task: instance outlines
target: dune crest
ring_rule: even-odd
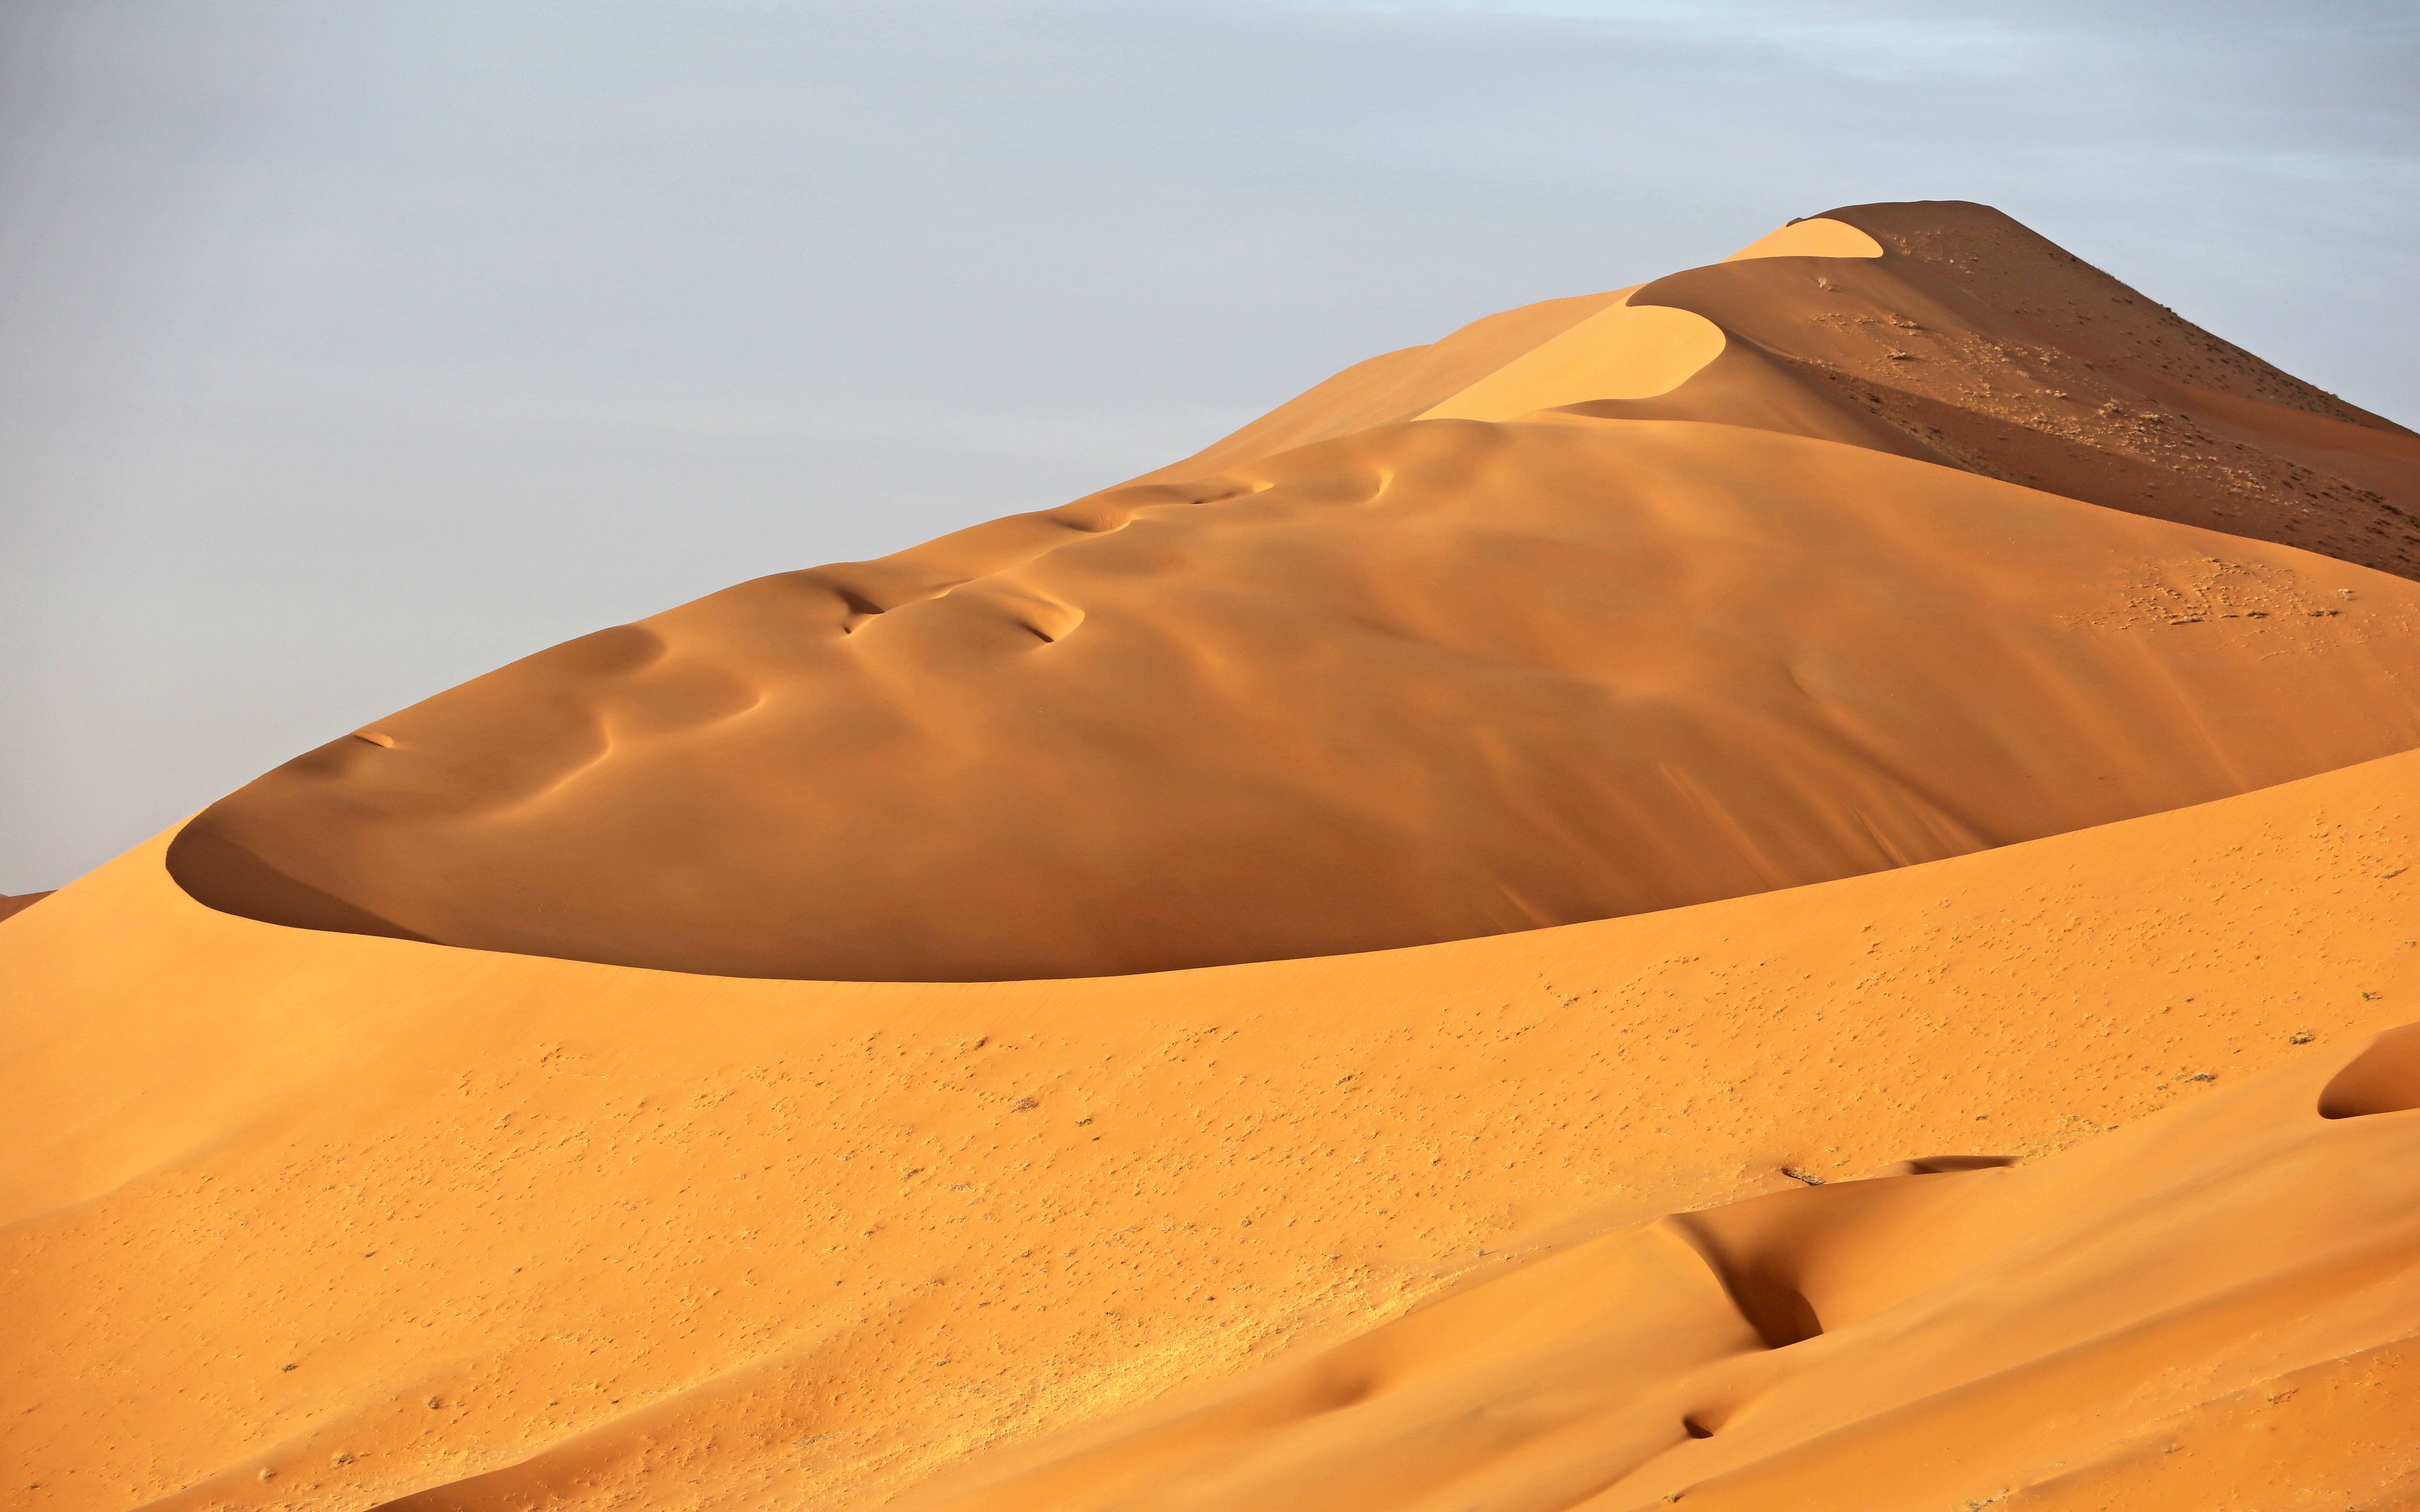
[[[2040,1164],[1881,1176],[1778,1193],[1554,1247],[1340,1344],[1251,1373],[1214,1394],[1084,1429],[900,1505],[935,1512],[1183,1508],[1484,1506],[1505,1512],[1688,1504],[1715,1509],[2094,1505],[2126,1480],[2156,1480],[2163,1504],[2232,1505],[2256,1490],[2314,1498],[2398,1481],[2420,1490],[2420,1445],[2407,1430],[2420,1397],[2420,1120],[2374,1117],[2353,1127],[2311,1117],[2349,1078],[2394,1089],[2370,1115],[2420,1108],[2420,1024],[2150,1118]],[[2216,1459],[2246,1427],[2262,1437],[2256,1478]],[[2143,1461],[2182,1453],[2184,1471],[2148,1477]]]
[[[1064,1454],[1038,1438],[1158,1397],[1346,1343],[1424,1299],[1656,1216],[1947,1157],[2013,1156],[2049,1175],[2163,1109],[2212,1110],[2159,1159],[2182,1180],[2229,1182],[2247,1153],[2298,1149],[2294,1124],[2400,1133],[2408,1113],[2322,1119],[2321,1088],[2420,996],[2412,917],[2420,754],[2410,753],[2204,806],[1819,886],[1603,921],[1387,952],[1074,982],[830,984],[682,976],[269,926],[196,906],[164,874],[163,836],[0,928],[0,1221],[21,1325],[0,1391],[6,1470],[68,1509],[269,1505],[308,1495],[485,1512],[544,1505],[875,1506],[943,1471],[989,1476],[979,1452]],[[2160,1226],[2129,1228],[2133,1143],[2104,1190],[2061,1176],[2043,1198],[2064,1233],[2106,1236],[2105,1274],[2158,1278]],[[2112,1396],[2086,1445],[2186,1426],[2218,1447],[2272,1417],[2257,1396],[2192,1397],[2192,1374],[2135,1406]],[[2340,1377],[2295,1365],[2272,1390],[2397,1411],[2362,1355]],[[1906,1262],[1994,1276],[1993,1249],[1946,1222],[1898,1245]],[[2392,1149],[2362,1144],[2383,1159],[2345,1194],[2315,1177],[2303,1201],[2407,1204]],[[2195,1346],[2222,1375],[2293,1365],[2232,1323]],[[2257,1278],[2325,1227],[2270,1213],[2276,1247],[2195,1259]],[[2282,1066],[2303,1089],[2217,1119],[2216,1096]],[[1832,1407],[1814,1391],[1759,1413],[1776,1444]],[[1875,1344],[1876,1388],[1953,1382]],[[1775,1498],[1814,1506],[1869,1483],[1855,1464]],[[1988,1319],[1953,1311],[1931,1337],[1971,1344]],[[1936,1512],[1935,1483],[1865,1507]],[[1676,1395],[1657,1432],[1717,1403]],[[1747,1442],[1747,1416],[1712,1427],[1720,1452]],[[2376,1440],[2321,1433],[2313,1454]],[[2273,1291],[2281,1329],[2305,1305]]]
[[[1604,398],[1648,398],[1676,389],[1719,356],[1725,345],[1721,329],[1701,317],[1669,306],[1632,306],[1626,294],[1620,300],[1420,413],[1419,419],[1514,420],[1539,410]]]
[[[2195,802],[2376,756],[2420,741],[2406,623],[2415,589],[2244,538],[2302,542],[2400,571],[2398,507],[2339,479],[2285,513],[2268,469],[2317,487],[2308,457],[2399,487],[2420,440],[2348,409],[2162,312],[1993,211],[1955,206],[1859,207],[1785,226],[1725,261],[1636,288],[1513,311],[1344,373],[1184,465],[1058,509],[991,522],[884,559],[770,577],[526,659],[304,755],[205,810],[171,850],[172,872],[207,904],[277,923],[700,973],[841,980],[1073,978],[1381,949],[1644,911],[1906,864]],[[2150,393],[2207,417],[2173,424],[2124,409]]]
[[[1844,221],[1828,217],[1811,217],[1793,221],[1746,245],[1722,260],[1727,263],[1774,256],[1882,257],[1885,249],[1868,233]]]
[[[2420,585],[2287,549],[2187,531],[1865,449],[1759,430],[1561,415],[1549,424],[1432,421],[1376,428],[1187,486],[1140,485],[874,563],[766,579],[518,663],[323,747],[209,808],[178,836],[170,870],[204,903],[268,921],[682,971],[830,980],[1001,980],[1107,975],[1381,949],[1636,913],[1903,865],[2212,798],[2420,745]]]
[[[50,1512],[789,1508],[1504,1512],[2379,1509],[2420,1504],[2420,625],[2403,517],[2420,441],[2217,341],[1981,206],[1852,206],[1643,287],[1532,305],[1347,370],[1171,471],[879,559],[780,574],[558,646],[334,739],[0,924],[0,1267],[9,1279],[0,1486]]]

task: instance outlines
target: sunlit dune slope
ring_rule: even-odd
[[[1897,1486],[1978,1442],[1978,1482],[2062,1458],[1962,1404],[2054,1404],[2033,1426],[2120,1476],[2127,1442],[2165,1473],[2246,1441],[2284,1457],[2290,1431],[2358,1450],[2396,1401],[2365,1364],[2290,1372],[2390,1333],[2392,1297],[2335,1273],[2307,1308],[2281,1280],[2296,1253],[2329,1262],[2407,1232],[2402,1113],[2304,1137],[2267,1089],[2229,1113],[2216,1101],[2255,1072],[2293,1062],[2305,1088],[2420,1000],[2412,889],[2420,885],[2420,755],[2404,755],[2211,804],[1935,863],[1628,918],[1368,955],[1070,982],[827,984],[688,977],[264,925],[194,905],[146,845],[0,927],[0,1261],[12,1304],[0,1381],[0,1471],[51,1509],[370,1504],[410,1495],[450,1512],[551,1506],[869,1507],[975,1453],[1226,1376],[1274,1351],[1340,1345],[1449,1286],[1565,1302],[1552,1268],[1490,1289],[1539,1246],[1794,1185],[1783,1167],[1836,1182],[1912,1156],[2078,1154],[2083,1163],[1909,1184],[1937,1213],[1788,1204],[1770,1211],[1840,1235],[1823,1274],[1797,1277],[1833,1335],[1760,1356],[1733,1327],[1703,1364],[1637,1383],[1634,1416],[1672,1443],[1637,1486],[1705,1479],[1716,1465],[1809,1465],[1807,1505],[1850,1483],[1799,1436],[1834,1418],[1877,1438]],[[1625,1281],[1616,1240],[1593,1250],[1606,1288],[1567,1321],[1575,1350],[1619,1345],[1622,1296],[1687,1306],[1664,1362],[1706,1356],[1721,1299],[1652,1267]],[[1959,1376],[2066,1339],[2083,1342],[2085,1378],[2013,1377],[1970,1397]],[[1450,1337],[1389,1379],[1462,1402],[1485,1395]],[[2166,1298],[2203,1309],[2131,1358],[2110,1341]],[[2233,1275],[2273,1328],[2263,1344],[2205,1305]],[[1989,1285],[2009,1284],[2011,1331],[1971,1362]],[[1678,1413],[1736,1408],[1705,1443],[1680,1443]],[[1885,1319],[1930,1274],[1961,1290]],[[2102,1134],[2164,1107],[2205,1120]],[[1511,1381],[1499,1424],[1548,1410]],[[2143,1227],[2172,1223],[2180,1246],[2164,1262]],[[1271,1462],[1249,1435],[1228,1440],[1252,1474]],[[2166,1424],[2200,1436],[2161,1459]]]
[[[1438,419],[1376,428],[1187,486],[1142,485],[973,531],[885,561],[769,578],[514,664],[295,761],[204,812],[176,842],[170,868],[199,900],[253,918],[491,949],[718,974],[845,980],[985,980],[1094,975],[1371,949],[1608,917],[1898,866],[2212,798],[2420,744],[2420,586],[2331,560],[2132,517],[1866,449],[1726,425],[1562,418],[1534,424]]]
[[[2197,327],[1993,208],[1953,201],[1850,207],[1826,217],[1867,230],[1885,250],[1879,258],[1762,258],[1678,273],[1631,292],[1632,304],[1686,309],[1717,324],[1761,390],[1790,389],[1881,420],[1937,460],[2112,507],[2304,548],[2408,576],[2420,576],[2420,436],[2323,393]],[[1600,411],[1742,421],[1736,400],[1714,380],[1656,399]],[[1714,365],[1703,379],[1742,381]]]
[[[1100,1508],[1445,1512],[2249,1508],[2420,1508],[2420,594],[2401,524],[2418,440],[2197,332],[1991,210],[1867,206],[1790,224],[1710,269],[1504,315],[1353,369],[1165,473],[877,560],[774,576],[536,655],[322,747],[0,923],[0,1503],[66,1512]]]
[[[1187,481],[1291,449],[1383,424],[1446,413],[1497,420],[1552,404],[1656,394],[1684,382],[1726,345],[1720,327],[1668,306],[1630,315],[1635,286],[1602,294],[1553,300],[1484,317],[1433,344],[1388,352],[1348,368],[1190,456],[1141,476],[1136,482]],[[1798,258],[1880,257],[1885,249],[1868,234],[1837,220],[1794,221],[1731,255],[1726,263],[1776,256]],[[1528,403],[1484,405],[1489,396],[1511,398],[1507,376],[1529,378]],[[1581,386],[1559,394],[1537,392],[1538,378]]]
[[[1748,1512],[1786,1508],[2380,1506],[2420,1490],[2420,1025],[2411,1025],[2210,1095],[2031,1166],[1964,1156],[1903,1162],[1897,1173],[1776,1194],[1561,1245],[1342,1343],[1249,1374],[1235,1383],[972,1467],[912,1507],[987,1512],[1311,1507],[1345,1512],[1454,1507],[1522,1512],[1691,1506]]]
[[[772,577],[543,653],[309,753],[209,809],[171,852],[172,873],[208,904],[270,921],[661,968],[790,978],[983,980],[1108,974],[1377,949],[1612,916],[1906,864],[2238,792],[2414,744],[2411,587],[2253,543],[2150,525],[1978,475],[2403,570],[2406,533],[2381,490],[2405,486],[2420,443],[2187,325],[1993,211],[1931,203],[1855,208],[1790,224],[1721,263],[1631,289],[1527,307],[1347,371],[1182,465],[1059,509],[993,522],[886,559]]]
[[[1725,261],[1584,301],[1564,300],[1493,316],[1438,343],[1363,363],[1149,480],[1184,479],[1441,405],[1489,378],[1480,362],[1509,367],[1570,349],[1590,332],[1573,316],[1591,317],[1607,354],[1597,393],[1539,394],[1539,408],[1577,405],[1592,415],[1688,419],[1770,428],[1900,452],[2115,508],[2312,549],[2406,576],[2420,576],[2420,436],[2321,392],[2205,331],[1988,206],[1931,201],[1852,207],[1787,226]],[[1687,378],[1659,387],[1625,386],[1635,347],[1716,352]],[[1692,347],[1675,323],[1626,332],[1606,320],[1614,304],[1634,315],[1695,314],[1705,325]],[[1336,397],[1368,389],[1391,402],[1381,409],[1351,409]],[[1395,375],[1383,390],[1362,375]]]

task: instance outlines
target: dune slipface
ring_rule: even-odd
[[[1496,317],[1419,354],[1353,371],[1204,455],[1221,467],[983,526],[883,560],[771,577],[541,654],[323,747],[209,809],[171,849],[172,873],[209,905],[279,923],[675,970],[826,980],[996,980],[1113,974],[1382,949],[1640,912],[1916,862],[2202,801],[2420,743],[2410,582],[2265,544],[2109,511],[1933,464],[1902,410],[1853,385],[1874,316],[1806,307],[1914,310],[1946,353],[1989,372],[2012,322],[1928,261],[1826,219],[1797,224],[1730,262],[1621,294]],[[2097,364],[2177,347],[2179,377],[2303,400],[2306,392],[2181,325],[2093,316],[2075,343]],[[2027,241],[2008,297],[2100,296],[2113,282]],[[2387,428],[2296,410],[2301,422],[2420,447]],[[1777,328],[1838,368],[1734,332]]]
[[[2413,598],[2399,534],[2413,439],[2216,341],[1979,206],[1864,206],[1792,224],[1711,269],[1506,314],[1347,371],[1163,474],[884,558],[769,578],[538,655],[333,742],[0,923],[0,1488],[33,1508],[259,1508],[1474,1509],[2387,1508],[2420,1504],[2412,1350],[2420,1348],[2420,1026]]]

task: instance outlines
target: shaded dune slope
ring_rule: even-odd
[[[1979,206],[1859,206],[1782,228],[1718,266],[1504,315],[1348,371],[1175,469],[881,559],[774,576],[539,654],[318,749],[0,923],[0,1487],[50,1512],[604,1508],[1451,1511],[2420,1508],[2420,595],[2402,527],[2419,441],[2206,335]]]
[[[1851,207],[1827,217],[1867,230],[1885,251],[1879,258],[1776,258],[1687,270],[1630,292],[1633,304],[1676,306],[1716,323],[1750,375],[1596,411],[1745,423],[1737,390],[1797,390],[1796,401],[1870,416],[1899,432],[1898,450],[2109,507],[2304,548],[2410,577],[2420,576],[2420,436],[2323,393],[2210,333],[1990,208],[1949,201]]]
[[[1375,1362],[1366,1406],[1309,1424],[1311,1468],[1419,1402],[1486,1405],[1502,1449],[1458,1428],[1471,1473],[1526,1473],[1510,1448],[1559,1412],[1663,1438],[1637,1488],[1795,1464],[1806,1473],[1761,1504],[1938,1512],[2023,1475],[2226,1474],[2225,1455],[2254,1446],[2246,1487],[2338,1454],[2383,1487],[2375,1414],[2399,1412],[2397,1295],[2337,1268],[2321,1296],[2288,1284],[2296,1255],[2335,1267],[2372,1239],[2393,1256],[2410,1202],[2391,1077],[2339,1085],[2353,1118],[2317,1131],[2308,1110],[2364,1040],[2419,1002],[2417,755],[2408,754],[2208,805],[1868,876],[1644,916],[1366,955],[1068,982],[829,984],[673,975],[263,925],[196,906],[161,871],[163,836],[0,927],[0,1246],[16,1317],[0,1381],[0,1471],[56,1509],[415,1504],[462,1512],[551,1506],[867,1507],[975,1457],[1277,1357]],[[1935,1156],[2021,1156],[2017,1172],[1905,1182],[1921,1208],[1777,1204],[1792,1254],[1838,1270],[1792,1276],[1826,1335],[1763,1350],[1682,1254],[1632,1273],[1615,1237],[1575,1262],[1606,1285],[1580,1297],[1522,1259],[1668,1214]],[[1491,1308],[1527,1294],[1569,1317],[1574,1354],[1672,1372],[1594,1381],[1569,1406],[1527,1394],[1534,1358]],[[1461,1352],[1494,1321],[1404,1348],[1346,1342],[1452,1288],[1507,1331],[1500,1354]],[[1259,1428],[1205,1439],[1289,1505]],[[2301,1089],[2221,1109],[2239,1082],[2283,1065]],[[1685,1303],[1661,1355],[1622,1330],[1660,1307]],[[2098,1376],[2032,1396],[2064,1340]],[[2185,1339],[2155,1331],[2163,1297],[2198,1308]],[[1971,1361],[2004,1288],[2013,1327]],[[2191,1494],[2135,1506],[2300,1504]],[[1917,1471],[1977,1467],[1955,1499]],[[2235,1285],[2263,1326],[2215,1310]],[[1826,1464],[1828,1443],[1881,1448]]]
[[[1386,948],[1608,917],[1898,866],[2215,797],[2420,744],[2420,655],[2408,628],[2420,587],[2349,564],[2152,521],[1860,448],[1729,426],[1562,417],[1547,424],[1439,419],[1380,426],[1190,486],[1140,485],[872,563],[768,578],[527,659],[325,747],[213,806],[183,831],[170,867],[205,903],[260,918],[499,949],[728,975],[860,980],[988,980],[1098,975]]]
[[[1668,418],[1758,426],[1897,452],[2133,513],[2304,548],[2408,577],[2420,575],[2420,435],[2324,393],[2198,327],[1993,208],[1959,201],[1851,206],[1784,228],[1728,260],[1585,301],[1563,300],[1492,316],[1431,347],[1411,348],[1356,366],[1148,481],[1191,477],[1386,419],[1410,419],[1481,380],[1478,362],[1503,354],[1498,333],[1536,333],[1540,347],[1610,304],[1693,313],[1720,336],[1719,353],[1684,383],[1657,393],[1605,393],[1553,401],[1597,415]],[[1383,413],[1339,404],[1373,373],[1390,374]]]

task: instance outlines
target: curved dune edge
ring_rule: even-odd
[[[1480,318],[1434,342],[1380,354],[1342,370],[1193,455],[1129,480],[1126,486],[1187,483],[1292,450],[1382,425],[1404,422],[1627,297],[1628,288],[1546,301]]]
[[[1188,486],[1145,486],[992,524],[886,560],[772,577],[525,658],[302,757],[206,810],[169,851],[176,878],[209,905],[281,923],[688,972],[790,979],[996,980],[1104,975],[1373,949],[1636,913],[1873,871],[2190,804],[2420,745],[2420,585],[2306,554],[2119,514],[1826,439],[1656,419],[1593,421],[1599,403],[1544,424],[1433,421],[1379,428]]]
[[[2420,986],[2411,931],[2416,753],[2187,810],[1900,871],[1642,917],[1370,955],[1120,979],[1001,984],[823,984],[694,978],[263,926],[195,905],[160,870],[164,837],[80,880],[0,931],[0,1135],[11,1149],[0,1244],[24,1324],[0,1393],[8,1469],[59,1507],[268,1505],[307,1494],[367,1503],[426,1491],[454,1512],[558,1504],[869,1506],[961,1457],[1218,1378],[1281,1350],[1333,1345],[1537,1245],[1792,1186],[1782,1167],[1837,1180],[1917,1155],[2042,1155],[2403,1019]]]
[[[2416,750],[2206,804],[1898,870],[1651,914],[1400,949],[1141,976],[975,983],[780,981],[690,976],[283,928],[211,912],[177,889],[163,835],[0,929],[0,1264],[10,1278],[11,1369],[0,1372],[0,1483],[40,1507],[763,1508],[1456,1506],[1644,1512],[1668,1505],[1889,1512],[2420,1505],[2415,1120],[2420,1120]],[[2420,439],[2268,369],[1981,207],[1867,206],[1834,212],[1885,253],[1816,266],[1786,251],[1658,280],[1634,302],[1714,323],[1723,346],[1672,390],[1403,429],[1590,437],[1696,430],[1745,455],[1881,453],[2102,501],[2172,542],[2205,525],[2413,576]],[[893,560],[793,575],[832,635],[877,637],[939,606],[1026,656],[1058,656],[1115,621],[1064,583],[1065,549],[1204,501],[1176,482],[982,526]],[[1221,443],[1249,508],[1280,437],[1330,431],[1346,511],[1392,486],[1371,433],[1631,300],[1627,291],[1514,311],[1357,369]],[[702,671],[678,637],[627,625],[561,649],[584,676],[644,690],[568,735],[515,802],[542,809],[613,770],[592,752],[729,720],[763,689]],[[2278,551],[2337,640],[2312,643],[2314,709],[2367,717],[2402,696],[2403,585]],[[2140,643],[2276,629],[2277,584],[2176,562],[2115,595]],[[2220,702],[2164,717],[2180,743],[2215,717],[2310,739],[2298,715]],[[338,750],[411,754],[416,733],[380,720]],[[2389,696],[2320,686],[2366,656]],[[2108,768],[2176,778],[2175,751]]]
[[[1547,301],[1474,320],[1435,343],[1400,349],[1355,363],[1192,455],[1131,480],[1135,484],[1187,482],[1299,447],[1432,413],[1506,419],[1584,400],[1652,396],[1683,382],[1723,347],[1722,332],[1628,306],[1632,287]],[[1885,252],[1868,232],[1818,216],[1779,228],[1727,257],[1725,263],[1762,257],[1878,257]],[[1540,386],[1566,395],[1517,409],[1517,391]],[[1459,396],[1478,390],[1488,414],[1460,408]],[[1514,366],[1526,370],[1524,380],[1497,383],[1493,376]],[[1589,375],[1602,375],[1607,386],[1585,393]],[[1591,327],[1588,337],[1574,339],[1581,326]]]
[[[1847,223],[1826,217],[1812,217],[1794,221],[1765,235],[1721,260],[1726,264],[1764,257],[1799,256],[1882,258],[1885,250],[1870,234]]]
[[[787,978],[999,980],[1131,972],[1399,946],[1652,909],[1906,863],[2211,798],[2412,744],[2406,636],[2360,620],[2406,618],[2420,553],[2420,441],[2198,331],[1983,206],[1854,206],[1784,228],[1729,260],[1624,291],[1514,310],[1348,371],[1212,448],[1225,471],[1128,486],[866,562],[775,576],[543,653],[309,753],[213,806],[171,850],[171,871],[211,905],[285,923],[676,970]],[[2270,644],[2180,667],[2175,628],[2257,619]],[[2322,571],[2245,537],[2403,574],[2304,591]],[[2069,501],[2235,536],[2146,533]],[[1943,547],[1945,517],[2007,523]],[[2065,508],[2066,558],[2039,539]]]
[[[1594,399],[1652,397],[1678,388],[1721,354],[1725,334],[1714,322],[1686,311],[1668,307],[1633,305],[1624,298],[1420,413],[1419,419],[1512,420],[1541,410]]]
[[[1785,256],[1735,260],[1668,275],[1631,292],[1631,303],[1687,309],[1723,327],[1732,354],[1754,352],[1765,361],[1760,395],[1745,409],[1724,409],[1714,367],[1669,395],[1600,407],[1606,417],[1715,419],[1751,424],[1779,385],[1803,391],[1788,404],[1856,412],[1885,449],[2135,514],[2302,548],[2409,578],[2420,578],[2420,435],[2320,391],[2192,323],[1998,211],[1960,201],[1844,207],[1823,217],[1874,239],[1884,255],[1810,268]]]
[[[1554,340],[1618,299],[1630,308],[1675,308],[1707,317],[1725,334],[1720,354],[1674,389],[1632,399],[1612,392],[1563,400],[1602,406],[1601,418],[1673,418],[1761,426],[1867,445],[2138,514],[2311,549],[2407,577],[2420,577],[2420,436],[2304,382],[2199,328],[1989,207],[1951,201],[1851,206],[1781,228],[1722,261],[1612,294],[1549,301],[1479,320],[1441,342],[1357,363],[1193,456],[1138,481],[1181,481],[1414,414],[1503,365]],[[1803,416],[1833,410],[1832,423],[1810,431]],[[1743,393],[1742,368],[1759,375]]]

